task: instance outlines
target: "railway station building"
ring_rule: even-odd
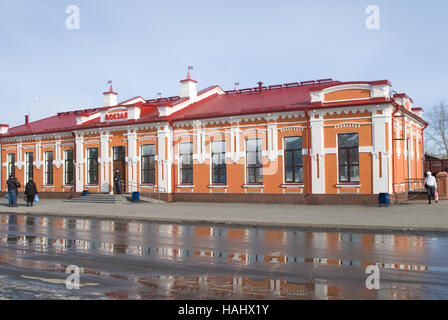
[[[188,74],[186,79],[180,81],[180,95],[174,97],[147,99],[140,96],[120,102],[112,86],[104,94],[104,104],[98,107],[59,113],[47,118],[30,122],[27,116],[24,124],[10,128],[7,124],[0,125],[2,191],[6,191],[6,179],[11,174],[15,175],[23,186],[31,177],[35,181],[41,197],[71,197],[86,190],[92,193],[114,193],[114,172],[118,169],[121,174],[124,193],[136,192],[170,201],[182,201],[332,204],[378,204],[378,193],[389,193],[392,200],[406,199],[409,191],[413,190],[424,176],[423,132],[427,124],[422,118],[422,108],[413,106],[413,100],[405,93],[395,93],[389,80],[343,82],[327,79],[272,85],[260,83],[252,88],[225,91],[217,84],[198,91],[197,82]]]

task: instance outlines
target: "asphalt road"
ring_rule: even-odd
[[[431,234],[388,234],[328,232],[313,232],[296,229],[231,227],[187,224],[161,224],[138,221],[11,214],[0,214],[0,299],[448,299],[448,235],[443,233]],[[379,290],[366,288],[366,267],[375,264],[379,269]],[[67,268],[71,265],[77,266],[80,273],[80,288],[71,290],[66,288]]]

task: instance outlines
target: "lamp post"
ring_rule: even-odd
[[[28,117],[30,117],[31,107],[32,103],[35,102],[39,101],[40,99],[40,97],[39,96],[35,96],[32,101],[28,104]]]

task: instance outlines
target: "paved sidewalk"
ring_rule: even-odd
[[[415,200],[408,203],[387,208],[352,206],[317,206],[273,204],[200,203],[125,203],[107,204],[75,203],[52,199],[43,199],[33,207],[27,207],[23,203],[15,208],[8,208],[6,199],[0,199],[0,213],[10,213],[56,215],[80,217],[117,218],[175,223],[205,223],[253,226],[294,227],[307,228],[357,230],[413,231],[448,232],[448,201],[443,201],[438,204],[429,205],[423,200]]]

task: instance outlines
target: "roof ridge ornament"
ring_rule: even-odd
[[[186,82],[192,82],[197,83],[197,81],[192,79],[191,77],[190,70],[193,70],[193,66],[188,66],[188,69],[186,79],[180,81],[181,83]]]
[[[197,81],[192,79],[190,74],[190,70],[192,70],[194,66],[188,66],[188,70],[186,79],[180,81],[181,85],[181,88],[180,97],[185,98],[189,98],[191,102],[194,102],[197,96],[197,89],[196,87]]]
[[[190,70],[193,70],[193,66],[188,66],[187,70],[188,68],[187,78],[185,79],[189,80],[192,80],[190,74]]]
[[[118,94],[114,92],[113,89],[112,84],[112,80],[108,80],[107,83],[109,85],[110,85],[109,91],[105,92],[106,93],[107,93]]]
[[[115,106],[118,104],[117,97],[118,93],[114,92],[113,89],[112,84],[112,80],[108,80],[108,82],[107,82],[110,86],[109,91],[103,92],[104,98],[104,107],[108,107]]]

